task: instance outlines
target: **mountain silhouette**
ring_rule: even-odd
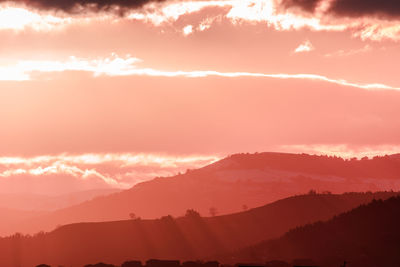
[[[291,197],[257,208],[233,214],[213,217],[202,217],[195,210],[188,210],[183,217],[175,218],[171,216],[166,216],[153,220],[134,219],[122,221],[91,223],[79,223],[62,226],[49,233],[40,233],[31,237],[18,234],[0,239],[0,251],[5,251],[0,256],[0,266],[33,266],[44,262],[53,265],[80,266],[93,262],[105,262],[115,264],[128,260],[146,260],[150,258],[189,260],[195,260],[223,254],[256,244],[265,240],[277,238],[290,229],[294,227],[321,220],[327,220],[340,213],[376,199],[382,198],[386,199],[398,193],[390,192],[381,192],[379,193],[349,193],[340,195],[328,194],[311,194]]]
[[[400,157],[396,155],[358,160],[346,160],[337,157],[317,156],[302,154],[268,153],[257,153],[253,154],[235,154],[205,167],[170,177],[161,177],[138,184],[128,190],[95,199],[31,219],[24,224],[16,225],[14,231],[20,231],[24,233],[34,233],[42,230],[47,231],[54,229],[58,225],[62,225],[79,222],[96,222],[128,219],[131,213],[146,219],[157,218],[166,214],[170,214],[174,216],[182,216],[186,210],[192,208],[200,212],[204,216],[209,215],[211,210],[213,214],[227,214],[241,211],[249,207],[255,207],[297,194],[303,194],[312,189],[321,192],[329,190],[335,193],[391,190],[400,186]]]
[[[399,229],[400,221],[400,197],[397,196],[386,200],[374,200],[369,204],[363,205],[348,212],[341,214],[326,222],[318,222],[293,229],[278,239],[263,242],[257,245],[249,247],[224,258],[229,261],[247,261],[264,262],[273,259],[279,259],[289,261],[296,259],[311,259],[319,265],[328,267],[339,266],[346,260],[348,267],[372,267],[379,266],[392,267],[399,266],[400,260],[400,233]]]

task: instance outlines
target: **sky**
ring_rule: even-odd
[[[359,157],[398,153],[400,146],[400,78],[398,64],[400,57],[400,7],[396,0],[174,0],[54,0],[0,1],[0,193],[16,193],[59,194],[82,190],[112,187],[125,188],[157,176],[167,176],[209,164],[232,153],[272,151],[337,155],[345,157]]]

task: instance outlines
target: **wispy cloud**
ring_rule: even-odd
[[[57,177],[63,177],[69,179],[71,184],[77,181],[88,184],[92,184],[93,189],[99,186],[98,180],[102,181],[103,187],[129,188],[137,183],[151,179],[157,176],[170,176],[189,169],[198,168],[209,164],[219,159],[219,156],[209,155],[196,155],[180,156],[157,154],[145,154],[141,153],[137,154],[130,153],[116,154],[92,154],[70,155],[65,154],[57,155],[47,155],[32,157],[0,157],[0,183],[4,186],[14,178],[25,179],[31,179],[35,177],[43,179],[60,179]]]
[[[103,11],[107,11],[122,12],[128,9],[134,9],[139,8],[148,3],[156,1],[161,2],[165,0],[132,0],[128,1],[114,0],[106,0],[108,1],[100,0],[54,0],[50,1],[46,0],[32,0],[28,1],[20,0],[1,0],[0,2],[22,3],[29,7],[38,9],[43,10],[47,10],[62,11],[70,13],[78,13],[85,12],[89,10],[96,12]]]
[[[187,36],[193,33],[193,27],[192,25],[188,25],[184,27],[182,31],[184,36]]]
[[[135,64],[142,61],[140,59],[130,56],[123,57],[113,54],[111,57],[94,59],[87,59],[72,57],[65,61],[43,61],[39,60],[19,61],[15,65],[11,65],[0,67],[0,80],[17,81],[25,81],[35,79],[33,74],[42,73],[49,73],[71,71],[79,71],[92,73],[95,77],[100,75],[115,76],[147,76],[170,77],[181,77],[196,78],[212,76],[216,76],[229,78],[242,77],[252,77],[282,79],[296,79],[321,81],[335,84],[369,90],[400,90],[400,87],[396,87],[379,83],[367,83],[365,84],[352,82],[340,79],[334,79],[322,75],[312,74],[290,74],[280,73],[274,74],[250,72],[223,72],[211,70],[185,71],[179,70],[173,71],[161,70],[150,68],[141,68]]]
[[[296,53],[301,53],[310,52],[316,49],[314,47],[312,44],[309,40],[307,40],[305,41],[298,46],[293,52]]]
[[[330,53],[325,54],[324,56],[327,57],[343,57],[352,56],[354,55],[366,53],[372,50],[372,47],[368,44],[363,47],[358,49],[344,50],[340,50]]]
[[[51,60],[27,60],[19,61],[14,65],[0,66],[0,80],[15,80],[19,81],[30,80],[32,72],[43,72],[41,73],[52,72],[79,71],[90,72],[94,74],[94,76],[104,75],[115,76],[130,75],[133,69],[135,69],[135,63],[142,61],[137,58],[129,56],[122,58],[113,53],[110,57],[91,59],[87,59],[77,58],[72,56],[63,61]]]

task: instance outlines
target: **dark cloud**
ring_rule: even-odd
[[[115,7],[122,11],[128,9],[140,8],[147,3],[152,2],[162,2],[165,0],[15,0],[11,2],[22,3],[35,8],[46,9],[61,10],[67,12],[75,12],[77,11],[76,7],[80,6],[84,6],[89,7],[96,10],[109,10]],[[4,0],[0,0],[0,2],[7,2]]]
[[[284,8],[298,7],[304,10],[309,12],[313,12],[315,9],[320,0],[282,0],[281,4],[282,4]]]
[[[370,16],[396,17],[400,17],[400,0],[337,0],[331,5],[330,11],[338,15],[349,16],[353,17]]]
[[[327,12],[328,13],[333,14],[337,16],[354,17],[365,17],[369,16],[374,17],[383,17],[387,18],[400,17],[400,0],[335,0],[331,2],[331,5]],[[313,13],[318,5],[322,2],[328,0],[282,0],[281,3],[284,8],[299,8],[304,11],[308,12]]]

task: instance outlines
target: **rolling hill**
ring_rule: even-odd
[[[391,192],[382,192],[378,193],[349,193],[340,195],[328,194],[311,194],[287,198],[261,207],[234,214],[211,217],[202,217],[194,211],[187,212],[186,216],[177,218],[167,216],[154,220],[143,220],[139,219],[109,222],[91,223],[81,223],[62,226],[49,233],[39,233],[32,237],[16,235],[0,239],[0,250],[5,253],[0,254],[0,266],[33,266],[40,263],[48,263],[56,266],[60,265],[69,266],[83,266],[84,264],[102,261],[117,264],[129,259],[136,259],[145,260],[151,258],[186,260],[204,258],[211,255],[222,254],[261,242],[261,241],[279,237],[291,228],[321,220],[327,220],[340,213],[344,212],[375,199],[385,199],[398,194]]]
[[[259,244],[242,250],[222,259],[228,261],[240,261],[263,262],[273,259],[291,261],[295,259],[309,259],[321,266],[332,267],[341,265],[344,261],[348,261],[348,266],[361,267],[372,267],[379,266],[392,267],[399,266],[400,258],[400,233],[399,229],[400,221],[400,197],[396,196],[387,200],[374,200],[370,204],[361,206],[351,211],[341,214],[326,222],[318,222],[293,229],[279,239],[263,242]]]
[[[182,216],[187,209],[194,209],[204,216],[208,215],[211,208],[219,214],[226,214],[240,211],[247,207],[255,207],[297,194],[303,194],[312,189],[322,192],[328,190],[334,193],[390,190],[400,188],[400,157],[396,155],[358,160],[346,160],[337,157],[317,156],[302,154],[268,153],[258,153],[254,154],[239,154],[233,155],[207,166],[196,170],[189,170],[185,173],[171,177],[159,177],[152,180],[138,184],[128,190],[102,197],[50,213],[30,220],[24,224],[16,225],[15,231],[20,231],[24,233],[32,233],[42,230],[47,231],[53,229],[58,225],[80,222],[96,222],[128,219],[131,212],[145,219],[155,218],[168,214],[175,216]]]

